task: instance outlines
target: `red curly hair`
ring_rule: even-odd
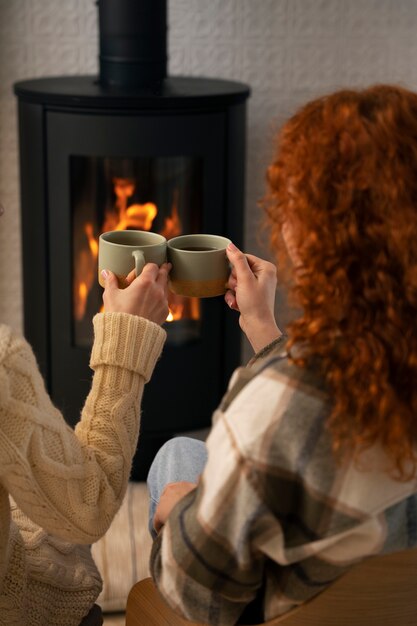
[[[271,231],[271,244],[279,258],[283,249],[282,228],[284,223],[290,225],[300,263],[292,289],[293,298],[302,310],[301,316],[288,326],[289,349],[296,344],[303,346],[303,358],[292,358],[301,368],[313,360],[320,364],[334,402],[328,423],[337,457],[353,456],[376,443],[381,444],[392,461],[392,472],[398,479],[407,480],[416,475],[417,404],[417,95],[401,87],[381,85],[362,90],[344,90],[308,103],[284,125],[278,136],[276,155],[267,172],[269,191],[264,203]]]

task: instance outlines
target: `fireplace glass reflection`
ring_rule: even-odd
[[[91,320],[95,313],[102,310],[102,290],[97,281],[98,240],[101,233],[112,230],[145,230],[162,234],[167,240],[180,234],[201,232],[203,208],[202,160],[197,157],[165,157],[133,158],[82,156],[70,156],[72,223],[72,288],[73,318],[72,341],[76,347],[91,347],[93,338]],[[198,298],[185,298],[169,292],[169,314],[165,326],[168,335],[167,343],[180,344],[198,339],[200,335],[201,303]]]

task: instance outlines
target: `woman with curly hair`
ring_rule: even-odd
[[[154,537],[151,571],[159,590],[171,606],[188,619],[219,625],[260,622],[284,613],[320,592],[355,564],[368,556],[405,549],[417,545],[417,329],[417,95],[399,87],[379,86],[360,91],[344,90],[308,103],[285,124],[278,136],[275,157],[267,172],[268,192],[264,202],[280,271],[286,256],[292,263],[291,293],[300,313],[282,335],[273,316],[276,273],[274,265],[230,247],[227,254],[233,266],[225,301],[240,313],[239,323],[257,353],[248,366],[237,371],[217,412],[207,444],[183,438],[169,442],[157,455],[149,476]]]

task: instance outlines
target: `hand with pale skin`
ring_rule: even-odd
[[[276,267],[272,263],[249,254],[244,254],[233,244],[229,244],[226,251],[232,270],[227,285],[228,289],[225,295],[225,300],[229,307],[240,313],[239,324],[256,353],[283,334],[276,324],[274,312],[276,286],[277,282]]]
[[[172,510],[179,501],[186,495],[197,487],[196,483],[181,481],[180,482],[168,483],[165,487],[162,493],[157,507],[155,513],[153,523],[156,532],[159,532],[166,522]]]
[[[103,295],[104,308],[105,312],[123,312],[139,316],[161,325],[165,322],[169,312],[167,296],[168,288],[168,274],[171,268],[171,264],[166,263],[159,267],[153,263],[148,263],[137,278],[134,269],[126,279],[127,287],[120,290],[117,278],[110,270],[102,270],[102,276],[105,281],[105,289]]]

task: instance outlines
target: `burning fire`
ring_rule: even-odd
[[[158,211],[156,205],[150,202],[143,204],[128,204],[136,189],[136,183],[133,179],[115,177],[112,182],[116,198],[114,208],[106,212],[101,232],[130,229],[145,230],[150,231]],[[94,232],[94,225],[90,222],[86,222],[83,228],[86,244],[78,253],[74,281],[74,316],[77,321],[81,321],[85,317],[89,291],[97,279],[98,237]],[[185,298],[169,292],[168,302],[170,311],[166,321],[171,322],[185,318],[194,320],[200,318],[200,301],[196,298]],[[182,228],[178,210],[178,190],[174,190],[171,215],[165,218],[163,227],[160,232],[167,240],[182,233]]]
[[[152,224],[157,214],[157,208],[155,204],[149,202],[142,205],[138,204],[134,204],[127,206],[128,202],[128,198],[134,194],[136,186],[135,181],[130,179],[118,178],[113,178],[114,191],[116,198],[115,207],[116,211],[108,214],[104,222],[103,231],[133,229],[150,231]]]

